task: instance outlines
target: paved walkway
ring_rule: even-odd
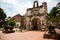
[[[1,32],[0,33],[0,40],[54,40],[52,39],[44,39],[43,36],[44,32],[36,31],[29,31],[27,32],[17,32],[9,34],[5,34]]]

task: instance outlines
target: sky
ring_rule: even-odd
[[[8,16],[6,17],[11,16],[12,17],[17,14],[23,15],[26,14],[26,10],[29,8],[32,8],[33,6],[33,4],[34,0],[0,0],[0,8],[2,8],[6,14]],[[52,8],[57,5],[58,2],[60,2],[60,0],[38,0],[39,5],[40,5],[44,2],[47,2],[47,6],[48,12],[49,13]]]

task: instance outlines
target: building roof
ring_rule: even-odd
[[[23,17],[19,14],[16,15],[11,18],[17,22],[20,22],[21,21],[21,17]]]
[[[12,17],[18,16],[20,16],[22,15],[18,14]]]

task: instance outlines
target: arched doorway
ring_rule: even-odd
[[[39,19],[38,18],[34,18],[32,21],[32,30],[39,30],[38,26],[39,24]]]

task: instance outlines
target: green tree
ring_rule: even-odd
[[[56,16],[56,19],[59,24],[60,22],[60,15]]]
[[[17,23],[13,20],[9,20],[8,23],[9,26],[14,27],[16,24]]]
[[[49,15],[49,20],[51,21],[55,20],[55,19],[57,12],[57,8],[55,7],[53,7],[48,15]]]
[[[60,15],[58,11],[59,11],[58,8],[59,7],[53,7],[48,15],[49,18],[48,19],[51,24],[52,21],[52,23],[58,27],[59,27],[60,19]]]
[[[55,7],[53,7],[50,12],[49,14],[51,19],[53,16],[53,18],[56,17],[57,12],[57,8]]]
[[[50,21],[54,21],[54,20],[58,22],[59,21],[60,23],[59,19],[60,21],[60,15],[56,15],[58,14],[58,10],[57,9],[59,8],[56,7],[54,7],[50,10],[52,11],[48,14],[50,18],[49,19]]]
[[[3,24],[4,25],[5,20],[6,16],[6,15],[3,10],[3,9],[0,8],[0,28]]]

